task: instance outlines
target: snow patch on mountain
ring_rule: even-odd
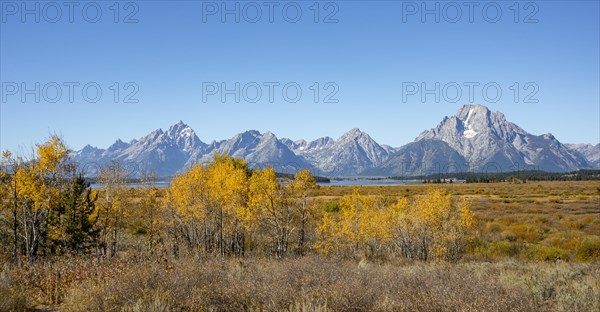
[[[470,110],[469,108],[469,112],[465,121],[465,127],[468,129],[464,131],[464,137],[468,138],[472,138],[474,137],[478,134],[474,129],[473,131],[472,126],[469,122],[469,120],[473,111],[472,107]]]

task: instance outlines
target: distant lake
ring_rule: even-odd
[[[125,183],[124,186],[126,188],[142,188],[150,186],[148,184],[136,183]],[[166,188],[170,186],[170,182],[167,182],[163,181],[161,182],[156,182],[155,181],[154,186],[158,188]],[[106,186],[103,184],[93,183],[90,185],[92,189],[104,188],[102,187]]]
[[[422,183],[423,180],[406,180],[384,179],[365,179],[358,178],[354,179],[333,179],[328,183],[317,183],[318,185],[325,186],[387,186],[394,185],[415,184]]]
[[[316,184],[323,186],[389,186],[393,185],[416,184],[422,183],[422,180],[406,180],[384,179],[373,179],[358,178],[354,179],[333,179],[328,183],[320,182]],[[126,183],[123,187],[130,188],[143,188],[149,186],[141,183]],[[170,182],[166,181],[159,182],[155,182],[154,185],[158,188],[166,188],[170,186]],[[90,185],[92,189],[97,189],[105,186],[102,184],[98,184],[94,183]]]

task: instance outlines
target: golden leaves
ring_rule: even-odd
[[[42,207],[43,200],[47,190],[47,188],[42,179],[40,179],[35,171],[27,167],[19,167],[15,173],[14,178],[16,182],[16,191],[17,197],[23,201],[28,203],[31,208],[38,208]]]
[[[443,259],[454,259],[459,256],[462,251],[462,240],[465,236],[465,232],[473,226],[474,217],[469,207],[469,202],[462,200],[454,202],[451,195],[440,189],[429,189],[425,195],[419,196],[411,200],[405,197],[398,198],[394,204],[386,204],[385,198],[361,195],[357,187],[351,195],[342,197],[340,204],[340,210],[338,214],[325,213],[318,228],[321,241],[316,244],[317,249],[324,253],[329,253],[336,249],[350,249],[355,252],[362,248],[370,252],[384,248],[396,248],[402,254],[408,257],[426,260],[431,257]]]
[[[60,165],[62,161],[66,159],[68,154],[68,150],[65,144],[61,138],[56,135],[52,135],[48,141],[42,144],[37,145],[37,149],[36,151],[38,160],[37,162],[38,170],[41,172],[54,172],[58,170]]]
[[[180,213],[183,217],[188,219],[191,218],[203,219],[206,215],[205,210],[207,204],[208,180],[208,170],[200,164],[197,164],[184,173],[176,176],[173,179],[167,195],[169,201],[173,203],[178,213]]]

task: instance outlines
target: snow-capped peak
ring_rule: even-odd
[[[469,121],[474,109],[472,108],[470,108],[466,119],[464,123],[465,123],[465,127],[466,129],[463,133],[464,137],[467,138],[472,138],[474,137],[479,133],[475,131],[472,126],[469,122]]]

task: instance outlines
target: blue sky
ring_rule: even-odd
[[[323,136],[338,137],[355,126],[365,131],[379,142],[398,147],[411,141],[422,131],[435,126],[445,116],[454,114],[461,105],[470,102],[466,83],[475,82],[473,102],[504,112],[508,119],[534,134],[552,133],[563,143],[598,143],[600,139],[599,58],[599,1],[571,1],[519,2],[517,22],[513,2],[494,2],[483,12],[484,1],[474,9],[471,23],[465,2],[458,2],[462,16],[456,17],[457,10],[445,2],[357,1],[319,2],[318,24],[313,1],[296,1],[283,8],[283,4],[273,8],[272,23],[265,2],[227,2],[227,10],[240,6],[239,24],[232,14],[221,17],[222,9],[209,1],[151,1],[119,2],[118,11],[111,1],[82,2],[73,9],[72,23],[68,6],[57,8],[43,1],[27,1],[25,9],[35,9],[39,4],[39,24],[34,13],[23,16],[21,3],[2,0],[0,47],[2,98],[0,113],[0,149],[28,149],[54,132],[62,134],[72,149],[81,149],[86,143],[105,148],[119,138],[128,141],[182,120],[193,127],[201,140],[225,139],[245,130],[273,131],[278,137],[313,139]],[[436,82],[440,84],[438,103],[430,93],[423,102],[420,90],[403,98],[403,84],[434,89]],[[224,84],[229,90],[240,84],[240,100],[237,104],[231,94],[222,101],[219,90],[213,95],[206,87]],[[289,83],[303,91],[298,101],[286,100],[281,94],[283,86]],[[88,101],[81,95],[84,84],[103,90],[96,103],[94,88],[88,88]],[[23,88],[34,89],[39,82],[40,100],[37,104],[33,94],[23,94]],[[421,16],[422,9],[434,9],[439,3],[438,22],[433,14]],[[268,98],[268,82],[277,83],[272,104]],[[67,83],[74,83],[73,104],[69,100]],[[255,97],[256,85],[260,86],[262,94],[258,102],[248,101]],[[481,94],[485,84],[493,87],[487,98]],[[138,103],[124,100],[133,90]],[[494,92],[499,88],[503,93],[495,103]],[[454,101],[457,84],[463,95]],[[324,97],[334,91],[334,101],[326,101]],[[320,91],[315,104],[315,81]],[[103,14],[96,19],[95,11],[99,6]],[[115,104],[115,82],[120,90]],[[262,15],[256,18],[256,7],[261,8]],[[295,10],[299,7],[303,14],[296,18]],[[57,84],[62,92],[60,97],[55,94]],[[494,14],[498,6],[502,15]]]

